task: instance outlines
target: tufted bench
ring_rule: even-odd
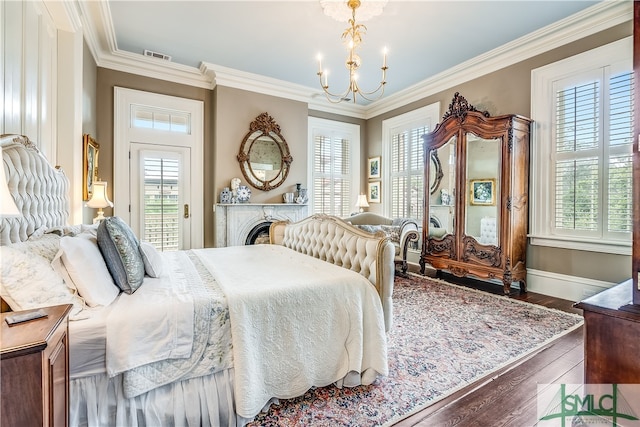
[[[296,251],[322,260],[357,272],[369,280],[375,287],[381,299],[385,319],[385,327],[387,331],[391,328],[393,311],[392,306],[392,298],[394,274],[394,258],[395,248],[384,233],[380,233],[373,235],[362,231],[333,216],[317,214],[295,223],[291,223],[287,221],[273,222],[270,228],[270,243],[275,244],[280,244]]]

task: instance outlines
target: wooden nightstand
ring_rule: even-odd
[[[1,393],[0,424],[4,426],[68,426],[69,382],[68,316],[72,305],[60,305],[41,309],[48,315],[46,317],[9,326],[4,319],[13,313],[2,313],[1,321],[0,368]]]

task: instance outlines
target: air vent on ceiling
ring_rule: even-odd
[[[171,56],[157,52],[152,51],[144,49],[144,55],[147,56],[164,60],[171,61]]]

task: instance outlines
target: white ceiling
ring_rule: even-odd
[[[110,0],[104,10],[111,16],[102,20],[115,43],[114,50],[139,55],[146,49],[172,56],[172,62],[198,70],[202,62],[284,81],[319,91],[316,56],[322,52],[323,67],[330,70],[329,86],[337,92],[347,86],[347,72],[344,65],[346,53],[340,36],[348,24],[336,21],[324,14],[318,0],[278,1],[136,1]],[[381,76],[382,48],[387,47],[389,51],[386,96],[393,94],[502,46],[515,39],[521,38],[597,4],[596,0],[582,1],[578,0],[560,1],[537,0],[487,1],[482,0],[466,1],[438,0],[410,1],[390,0],[381,15],[364,22],[367,28],[360,56],[363,62],[360,74],[360,85],[365,90],[377,86]]]

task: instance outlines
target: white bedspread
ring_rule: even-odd
[[[228,248],[193,250],[215,278],[227,297],[231,326],[235,375],[234,382],[237,414],[247,418],[255,417],[271,398],[289,398],[301,395],[313,386],[324,386],[338,381],[356,371],[362,384],[370,384],[379,374],[387,375],[388,371],[384,321],[380,299],[373,285],[358,273],[297,252],[279,245],[255,245]]]
[[[132,294],[121,293],[108,316],[106,348],[106,363],[107,373],[111,377],[137,367],[161,360],[176,358],[185,358],[190,356],[192,348],[194,328],[194,301],[187,288],[188,284],[169,275],[157,279],[145,278],[144,285]]]

